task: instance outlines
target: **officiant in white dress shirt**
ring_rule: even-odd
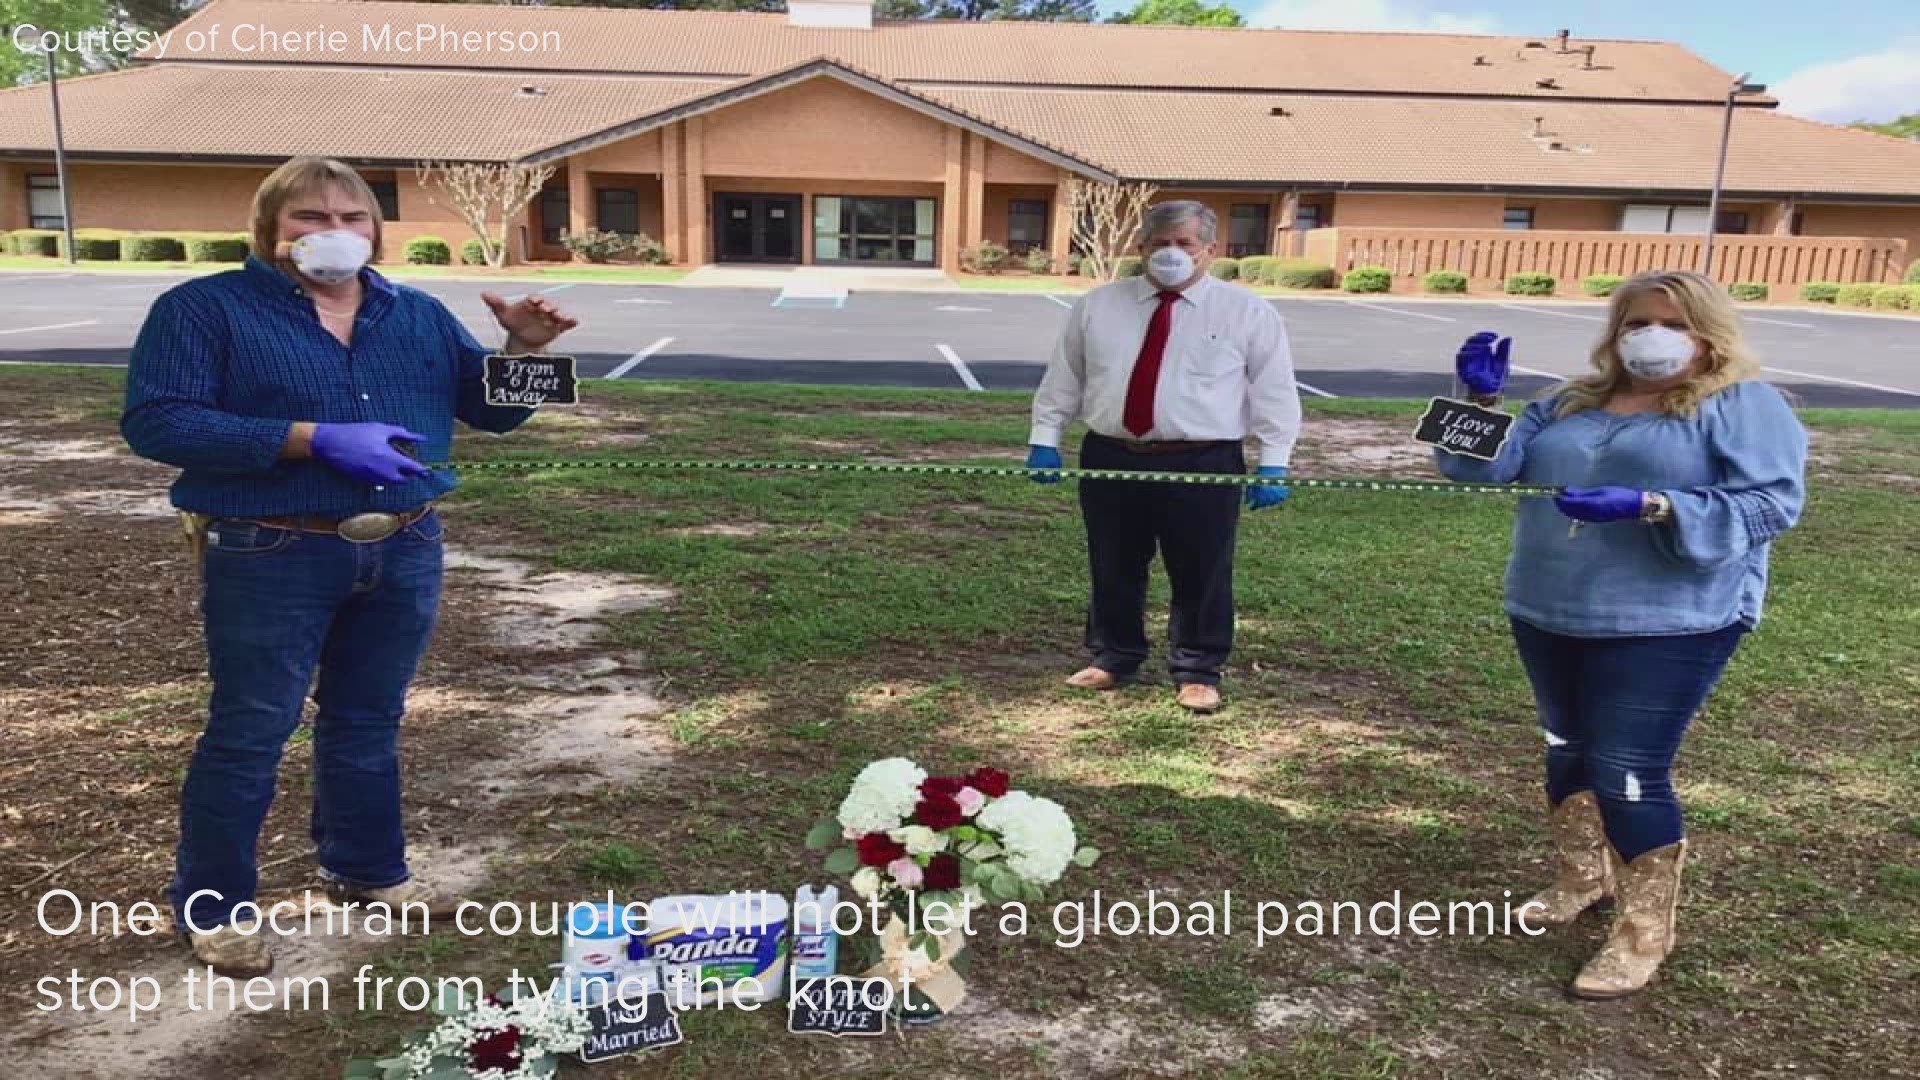
[[[1154,205],[1144,217],[1139,246],[1148,274],[1096,287],[1074,305],[1034,400],[1028,465],[1039,482],[1058,482],[1045,470],[1061,468],[1060,442],[1075,419],[1087,423],[1079,464],[1086,469],[1233,474],[1246,472],[1244,443],[1256,442],[1258,475],[1285,478],[1302,420],[1284,322],[1270,303],[1245,288],[1213,278],[1208,272],[1216,253],[1217,215],[1201,202],[1171,201]],[[1173,596],[1169,621],[1169,667],[1181,705],[1201,713],[1219,708],[1221,671],[1229,656],[1234,634],[1233,559],[1241,499],[1240,488],[1221,485],[1100,480],[1079,484],[1092,582],[1086,637],[1091,664],[1067,679],[1076,688],[1107,689],[1133,678],[1148,656],[1145,611],[1149,572],[1156,553],[1163,559]],[[1283,503],[1291,492],[1283,485],[1246,488],[1246,503],[1256,511]]]

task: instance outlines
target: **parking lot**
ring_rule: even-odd
[[[773,289],[709,289],[594,283],[535,285],[428,279],[415,283],[443,299],[486,345],[503,339],[478,296],[486,288],[508,294],[531,287],[548,294],[579,317],[582,325],[563,340],[585,377],[635,380],[681,378],[1018,390],[1036,386],[1072,296],[1039,294],[855,291],[840,301],[791,297]],[[1515,338],[1516,395],[1581,372],[1605,313],[1600,304],[1427,300],[1394,297],[1360,300],[1331,296],[1273,299],[1288,325],[1302,390],[1322,396],[1421,397],[1449,390],[1452,354],[1464,336],[1484,328]],[[1920,407],[1920,318],[1762,307],[1745,310],[1746,327],[1770,378],[1811,406]],[[0,360],[123,365],[149,303],[180,276],[0,271]]]

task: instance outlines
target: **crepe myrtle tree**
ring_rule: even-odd
[[[502,268],[507,259],[509,226],[534,199],[557,170],[555,166],[514,163],[456,163],[421,161],[415,167],[416,176],[430,203],[441,205],[443,200],[468,225],[480,243],[487,266]]]
[[[1069,185],[1069,203],[1073,229],[1074,248],[1085,253],[1093,271],[1091,276],[1110,281],[1114,279],[1121,259],[1134,245],[1144,214],[1159,190],[1156,185],[1137,181],[1115,183],[1097,182],[1074,176]]]

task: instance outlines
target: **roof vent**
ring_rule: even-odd
[[[1491,66],[1490,62],[1485,55],[1477,55],[1474,60],[1474,66]]]
[[[1529,41],[1524,44],[1523,48],[1532,49],[1543,49],[1546,47],[1542,42],[1536,41]]]
[[[1583,70],[1593,70],[1595,66],[1593,60],[1595,49],[1594,45],[1590,44],[1583,47],[1582,51],[1585,55],[1583,65]]]
[[[1283,106],[1272,106],[1270,109],[1270,115],[1276,117],[1290,117],[1292,114],[1290,110]]]
[[[1533,118],[1534,128],[1531,138],[1539,138],[1543,137],[1547,134],[1543,127],[1544,118],[1537,116]]]
[[[517,89],[516,96],[525,98],[544,97],[548,92],[545,88],[532,84],[523,84]]]
[[[1535,86],[1540,89],[1551,90],[1557,90],[1562,88],[1557,83],[1555,79],[1548,77],[1536,81]]]
[[[1570,31],[1566,29],[1562,29],[1557,32],[1558,47],[1558,51],[1563,54],[1570,51],[1568,43],[1570,35]]]

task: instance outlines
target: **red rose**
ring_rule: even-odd
[[[982,767],[973,771],[966,779],[968,785],[990,797],[997,798],[1007,795],[1010,785],[1009,773],[989,767]]]
[[[934,856],[924,870],[923,886],[928,889],[944,890],[960,888],[961,883],[961,865],[958,857],[950,853],[941,853]]]
[[[966,779],[958,777],[927,777],[920,786],[921,795],[928,797],[957,795],[961,788],[966,785]]]
[[[518,1069],[522,1063],[519,1048],[521,1034],[516,1027],[508,1027],[475,1039],[469,1046],[470,1070],[476,1073],[491,1069],[510,1071]]]
[[[860,865],[883,867],[897,859],[904,857],[907,853],[905,846],[893,840],[883,833],[867,833],[856,841]]]
[[[935,830],[944,830],[961,824],[965,816],[958,802],[950,795],[937,795],[922,799],[916,806],[915,819],[919,824]]]

